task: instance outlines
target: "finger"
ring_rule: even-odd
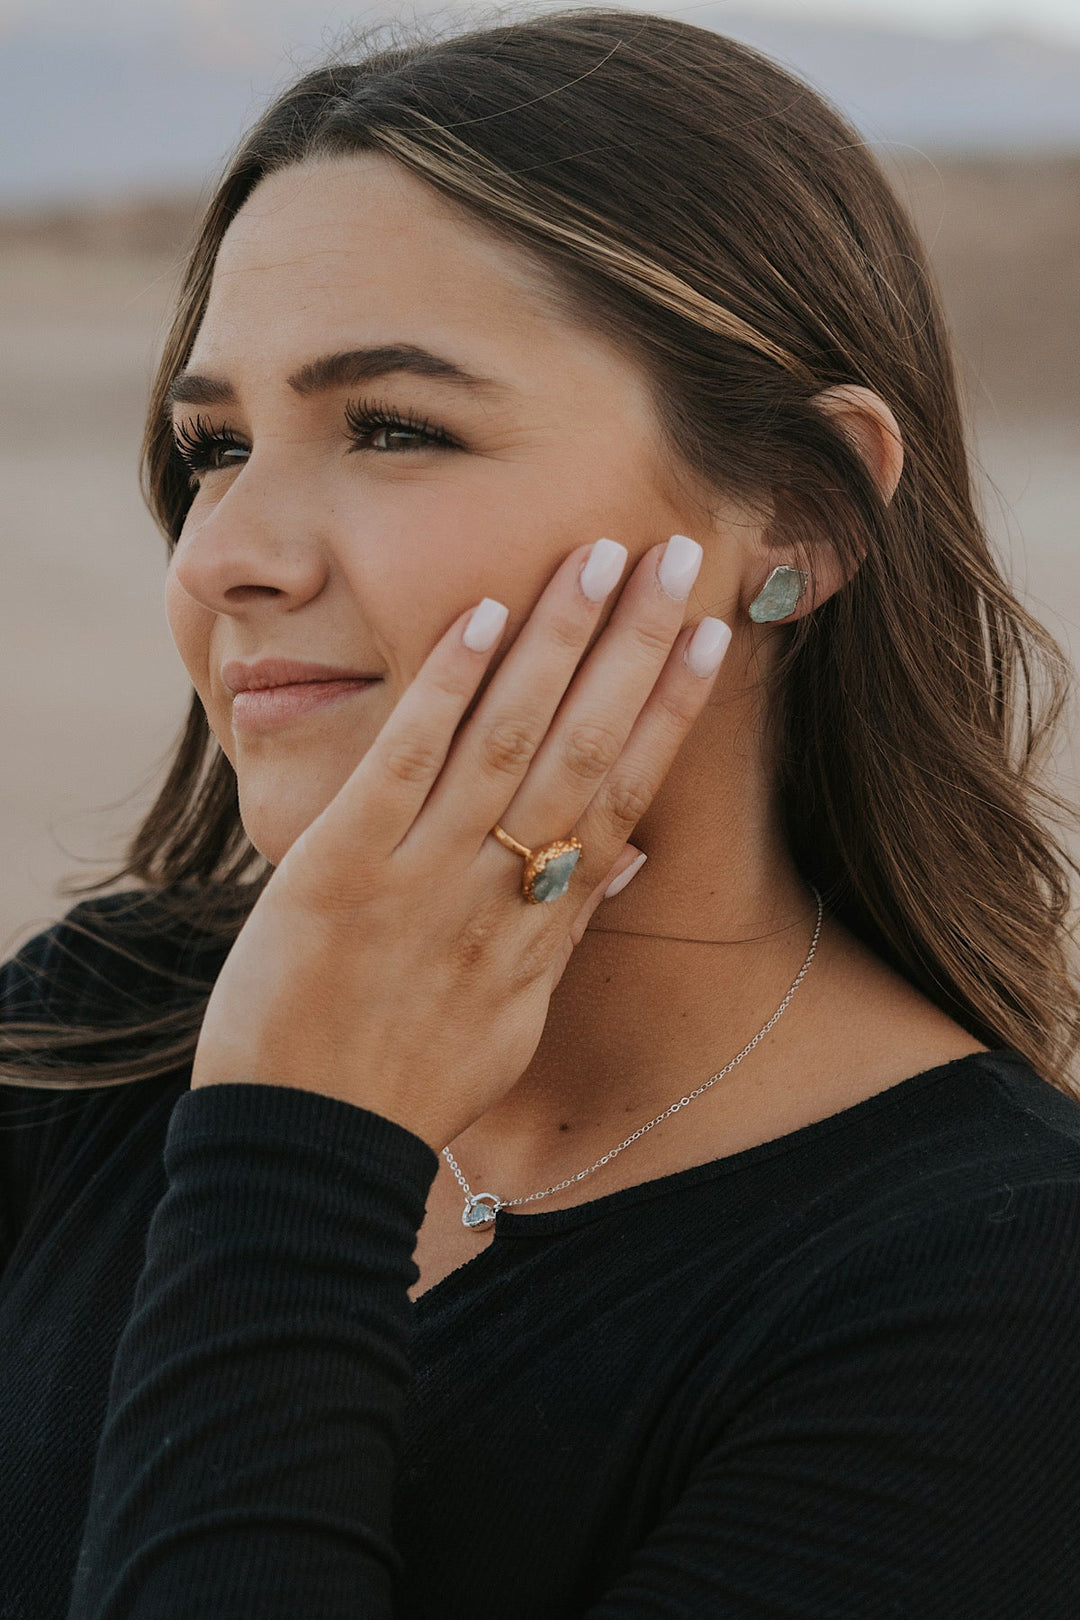
[[[628,581],[603,632],[573,682],[529,770],[505,812],[497,818],[508,833],[529,847],[566,835],[586,811],[600,785],[621,754],[637,718],[653,692],[680,633],[693,574],[702,561],[702,550],[685,537],[673,537],[667,548],[656,546]],[[623,842],[622,838],[579,860],[581,893],[600,876]],[[681,595],[671,595],[660,580],[673,584],[667,569],[660,575],[669,555],[678,560],[680,553],[691,564],[681,576]]]
[[[572,946],[576,947],[580,942],[595,911],[605,899],[622,890],[637,874],[647,859],[647,855],[628,842],[617,860],[594,887],[570,928],[570,938]]]
[[[570,905],[583,909],[586,924],[596,906],[590,903],[597,888],[603,898],[603,889],[624,865],[618,858],[637,823],[649,808],[680,748],[706,704],[731,640],[731,630],[722,620],[708,617],[681,632],[649,699],[630,732],[621,755],[572,831],[584,846],[568,888]],[[687,663],[687,651],[693,644],[695,665]],[[501,847],[491,839],[493,851]]]
[[[458,617],[435,645],[341,791],[308,831],[309,847],[321,822],[348,837],[350,829],[341,827],[342,818],[362,817],[363,849],[369,858],[391,853],[403,839],[418,814],[442,768],[456,730],[488,666],[505,627],[509,609],[493,599],[487,598]],[[489,642],[479,649],[466,643],[464,635]]]
[[[605,897],[605,891],[614,883],[624,884],[630,881],[647,859],[646,854],[628,843],[620,853],[619,857],[594,889],[580,910],[569,930],[559,938],[551,963],[549,985],[552,992],[561,979],[576,947],[580,942],[596,909]]]
[[[512,643],[466,724],[462,727],[416,833],[423,840],[475,850],[491,825],[498,820],[543,740],[555,712],[601,618],[604,605],[624,569],[628,551],[620,544],[605,538],[571,552],[555,572]],[[590,599],[581,583],[585,568],[593,558],[604,576]]]
[[[583,869],[580,893],[588,894],[591,880],[627,839],[655,797],[681,747],[709,699],[719,669],[731,643],[731,628],[719,618],[706,617],[680,634],[649,699],[630,732],[622,752],[573,830],[585,848],[577,866]],[[575,871],[569,892],[574,893]]]
[[[591,627],[599,618],[598,608],[586,616],[572,597],[584,602],[573,574],[567,578],[571,600],[558,587],[546,595],[508,654],[451,754],[420,833],[479,845],[495,821],[529,847],[564,835],[589,802],[601,777],[615,760],[662,667],[683,620],[692,574],[682,572],[683,596],[675,597],[660,584],[659,570],[665,556],[690,551],[699,567],[702,549],[682,536],[646,550],[622,589],[613,612],[581,668],[577,670]]]

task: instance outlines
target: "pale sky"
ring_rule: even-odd
[[[182,17],[187,28],[227,25],[316,37],[322,27],[335,27],[350,21],[375,22],[383,18],[431,12],[453,13],[490,9],[484,4],[462,4],[452,0],[295,0],[96,0],[89,7],[84,0],[0,0],[0,36],[14,25],[63,28],[66,32],[96,35],[153,31],[155,24],[169,26]],[[876,23],[924,32],[954,34],[999,27],[1080,42],[1080,0],[697,0],[613,0],[629,8],[654,11],[690,20],[707,11],[714,26],[726,10],[738,13]]]
[[[729,6],[722,0],[707,0],[708,8],[809,20],[828,19],[851,23],[865,21],[924,32],[957,34],[999,27],[1060,36],[1080,42],[1080,0],[732,0]],[[627,0],[631,8],[661,12],[693,21],[693,12],[704,9],[704,5],[664,3],[648,4]]]

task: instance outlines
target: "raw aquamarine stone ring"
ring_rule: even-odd
[[[556,900],[566,893],[572,873],[580,857],[583,845],[574,837],[550,842],[533,850],[515,840],[497,824],[490,831],[508,849],[525,858],[522,882],[523,897],[534,904]]]

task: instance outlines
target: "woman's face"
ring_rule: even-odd
[[[237,771],[242,820],[253,843],[274,865],[342,786],[432,648],[458,615],[487,595],[508,604],[511,614],[488,680],[562,558],[574,548],[608,535],[629,549],[626,576],[644,550],[679,530],[700,539],[707,552],[686,618],[709,612],[730,619],[739,591],[740,548],[702,533],[665,455],[641,372],[603,340],[555,315],[525,256],[464,223],[439,195],[399,165],[376,153],[287,168],[261,182],[230,227],[218,253],[207,309],[185,374],[208,378],[173,407],[174,425],[189,435],[197,417],[223,440],[203,451],[197,491],[167,573],[166,610],[172,635],[222,747]],[[267,733],[235,723],[223,665],[289,657],[382,675],[378,684]],[[295,375],[324,356],[405,346],[487,380],[473,385],[409,369],[400,354],[322,385]],[[416,430],[354,421],[374,410],[428,424],[447,444]]]

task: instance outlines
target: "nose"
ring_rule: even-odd
[[[189,511],[169,565],[174,578],[190,596],[210,611],[225,614],[240,612],[269,597],[280,600],[283,606],[295,607],[319,591],[325,583],[328,561],[328,548],[318,540],[319,522],[296,493],[257,475],[253,459],[234,475],[220,498],[196,499]]]

